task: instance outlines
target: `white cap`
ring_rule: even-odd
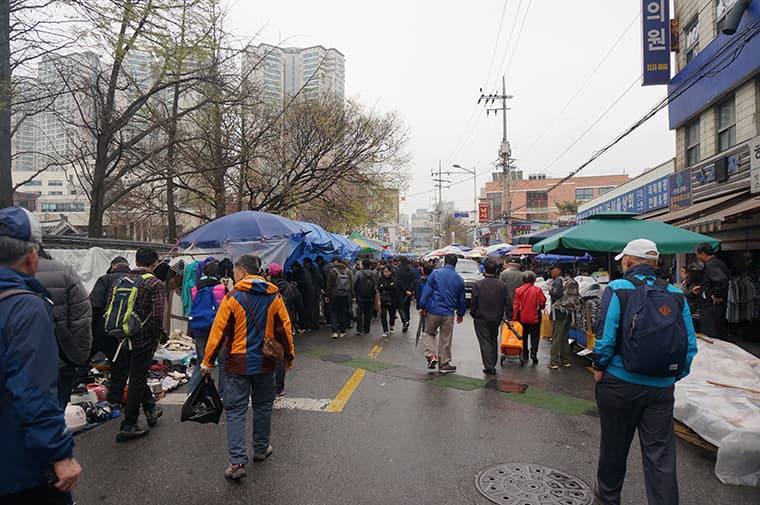
[[[616,261],[622,260],[622,257],[626,255],[644,259],[655,260],[659,259],[659,252],[655,243],[647,239],[636,239],[629,242],[621,253],[614,257]]]

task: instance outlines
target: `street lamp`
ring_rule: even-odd
[[[469,168],[464,167],[458,164],[453,164],[452,167],[458,169],[462,170],[467,173],[473,175],[474,204],[474,214],[473,219],[476,224],[478,219],[477,191],[477,183],[476,181],[477,175],[475,167]]]

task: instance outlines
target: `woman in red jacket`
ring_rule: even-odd
[[[534,365],[538,363],[537,354],[540,336],[540,330],[541,314],[546,304],[546,298],[542,290],[534,285],[536,278],[536,274],[530,270],[523,273],[523,282],[525,283],[516,290],[513,307],[514,309],[514,318],[523,325],[523,352],[521,362],[521,366],[528,358],[528,342],[530,342],[530,355]]]

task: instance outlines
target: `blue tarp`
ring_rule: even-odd
[[[593,260],[592,256],[587,252],[582,256],[571,256],[552,254],[540,254],[536,256],[534,261],[544,263],[588,263]]]
[[[358,244],[344,237],[328,232],[321,227],[315,224],[306,222],[296,222],[306,233],[304,237],[293,249],[287,260],[283,266],[286,271],[289,270],[291,265],[295,262],[301,263],[307,257],[313,260],[318,256],[322,256],[327,260],[336,256],[353,261],[361,248]]]
[[[182,237],[178,244],[180,248],[186,248],[192,246],[203,249],[222,248],[226,242],[248,242],[279,238],[297,238],[303,231],[297,223],[282,216],[256,211],[243,211],[228,215],[205,224],[195,229]]]

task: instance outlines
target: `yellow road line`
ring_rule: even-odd
[[[368,356],[370,359],[376,359],[383,347],[379,345],[375,345],[372,349]]]
[[[365,369],[356,369],[354,373],[345,384],[333,401],[328,406],[326,410],[329,412],[341,412],[366,373]]]

